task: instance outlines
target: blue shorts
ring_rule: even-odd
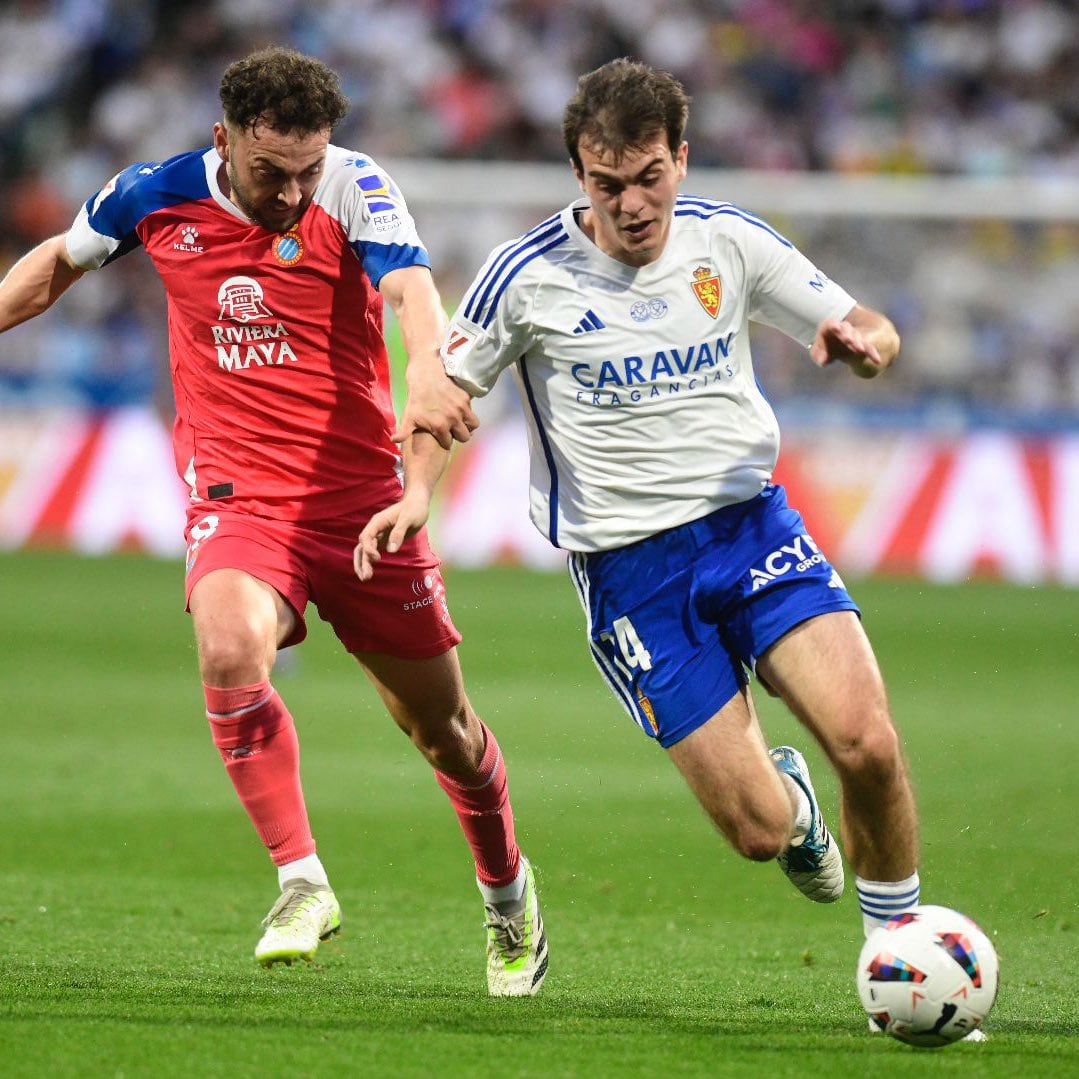
[[[574,553],[569,560],[570,573],[589,618],[590,649],[602,676],[637,724],[666,748],[676,743],[714,716],[748,681],[746,669],[786,632],[813,616],[835,611],[859,611],[838,575],[806,531],[802,516],[787,505],[784,488],[770,484],[759,496],[623,548],[592,554]]]

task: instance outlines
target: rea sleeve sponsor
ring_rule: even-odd
[[[403,196],[393,179],[370,158],[331,146],[329,151],[326,183],[316,192],[315,202],[341,223],[351,243],[374,241],[405,246],[423,247]]]
[[[383,276],[394,269],[418,265],[430,267],[430,260],[400,190],[390,176],[369,157],[331,146],[327,181],[314,197],[317,204],[339,221],[365,272],[376,287]]]

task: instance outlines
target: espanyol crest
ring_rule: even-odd
[[[292,266],[300,261],[304,253],[304,246],[298,231],[291,229],[287,232],[279,235],[273,240],[272,251],[273,256],[278,263],[284,266]]]

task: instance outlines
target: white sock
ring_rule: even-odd
[[[899,882],[882,882],[865,880],[856,876],[856,887],[863,920],[864,931],[867,936],[891,917],[918,905],[920,897],[920,881],[917,871],[909,877]]]
[[[328,876],[317,854],[313,854],[277,867],[279,887],[283,887],[286,881],[299,878],[317,885],[329,886]]]
[[[477,885],[486,903],[499,903],[519,900],[524,893],[526,877],[525,863],[522,858],[518,873],[514,880],[507,885],[495,887],[485,884],[477,879]]]

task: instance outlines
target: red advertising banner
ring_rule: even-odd
[[[1035,439],[992,430],[945,438],[920,432],[840,429],[831,432],[791,433],[785,439],[777,475],[804,516],[811,535],[846,575],[901,574],[948,582],[986,576],[1027,583],[1054,582],[1079,586],[1079,433]],[[187,492],[175,474],[168,425],[150,409],[129,409],[94,415],[74,411],[0,413],[0,548],[59,545],[90,554],[133,548],[161,555],[180,555]],[[552,549],[528,520],[528,466],[523,429],[516,420],[485,424],[472,442],[457,450],[431,529],[437,549],[447,562],[467,567],[508,560],[542,568],[562,565],[564,555]]]
[[[187,494],[176,475],[169,428],[151,409],[132,408],[97,414],[69,411],[0,413],[0,549],[24,546],[62,546],[93,555],[119,549],[135,549],[163,555],[179,554],[183,549],[182,533]]]

